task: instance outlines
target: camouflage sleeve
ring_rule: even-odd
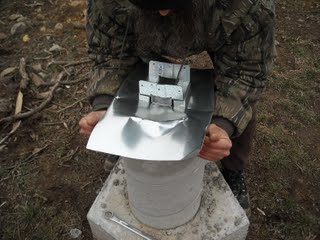
[[[133,65],[137,62],[137,58],[133,54],[132,48],[133,36],[131,26],[130,15],[127,6],[121,5],[116,1],[112,0],[87,0],[87,20],[86,29],[89,48],[89,58],[95,62],[91,72],[91,84],[88,91],[89,100],[93,106],[93,110],[98,110],[107,108],[110,103],[110,97],[115,95],[121,83]]]
[[[228,40],[214,55],[213,60],[217,75],[215,82],[216,93],[215,94],[215,104],[214,116],[218,118],[223,118],[229,120],[235,127],[233,136],[238,136],[243,132],[252,116],[252,107],[258,99],[264,89],[267,76],[273,61],[274,51],[274,5],[272,0],[261,0],[252,5],[248,6],[248,11],[241,9],[222,21],[223,27]],[[253,3],[250,1],[243,0],[239,2],[247,2],[251,4]]]

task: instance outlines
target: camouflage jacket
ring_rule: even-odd
[[[252,116],[252,107],[260,96],[265,86],[266,79],[274,57],[274,28],[275,8],[273,0],[196,0],[193,2],[206,4],[204,12],[200,11],[193,17],[195,29],[188,41],[179,35],[178,26],[179,19],[171,19],[168,25],[173,27],[164,28],[158,27],[152,28],[153,20],[160,16],[158,12],[150,12],[145,16],[127,0],[87,0],[87,36],[89,47],[89,57],[95,62],[92,72],[92,84],[89,89],[88,93],[93,106],[93,110],[106,109],[110,101],[110,96],[114,96],[126,75],[140,59],[150,59],[164,55],[176,58],[181,58],[204,51],[208,52],[213,62],[216,74],[215,83],[215,101],[214,118],[227,119],[234,129],[234,136],[241,134],[246,127]],[[146,28],[141,32],[141,26]],[[147,34],[142,34],[144,30]]]

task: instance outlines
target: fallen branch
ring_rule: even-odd
[[[27,85],[29,80],[28,76],[25,69],[26,63],[24,58],[21,58],[20,63],[20,67],[19,71],[21,75],[22,79],[20,83],[20,89],[17,96],[16,101],[15,111],[15,115],[21,113],[23,102],[23,97],[22,88],[26,88]],[[20,126],[21,125],[21,121],[19,121],[15,123],[14,122],[12,130],[0,141],[0,146],[8,139],[13,135]]]
[[[64,72],[61,72],[58,76],[57,80],[55,84],[49,93],[49,97],[37,107],[27,112],[23,113],[16,114],[12,116],[0,119],[0,124],[2,124],[6,122],[9,122],[24,119],[29,117],[42,110],[46,107],[48,103],[50,103],[53,97],[54,93],[59,86],[60,84],[60,82],[64,75]]]

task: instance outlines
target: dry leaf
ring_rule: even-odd
[[[33,132],[30,134],[30,137],[33,139],[31,140],[38,141],[38,135]]]
[[[18,93],[16,101],[15,114],[17,114],[21,113],[22,109],[23,101],[23,94],[20,90],[19,93]],[[15,122],[13,125],[12,131],[14,131],[21,125],[21,121],[17,121],[19,122]]]
[[[44,83],[43,79],[36,74],[34,73],[29,74],[31,75],[31,79],[35,86],[39,87],[40,86],[43,84],[44,84]]]
[[[30,38],[28,34],[27,34],[25,35],[24,35],[22,39],[24,43],[25,42],[26,43],[30,41]]]
[[[10,67],[5,69],[1,72],[0,77],[3,77],[13,72],[18,68],[16,67]]]
[[[65,49],[60,46],[56,44],[52,44],[54,45],[48,50],[51,52],[57,52],[62,51]]]
[[[42,70],[42,65],[39,63],[35,63],[37,64],[32,64],[32,69],[37,72],[43,71]]]
[[[21,91],[19,91],[16,101],[15,115],[16,114],[17,114],[21,112],[23,103],[23,95]]]
[[[14,21],[24,16],[20,14],[13,14],[9,16],[8,19],[12,21]]]

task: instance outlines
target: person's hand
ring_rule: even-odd
[[[91,133],[96,124],[101,120],[104,115],[105,115],[106,111],[104,110],[105,111],[100,111],[92,112],[87,115],[80,120],[79,123],[80,129],[80,133],[86,135],[86,136],[90,136]]]
[[[217,161],[222,159],[230,155],[230,150],[232,146],[232,143],[226,131],[214,124],[210,124],[207,129],[207,131],[202,148],[198,156],[204,159],[212,161]]]

